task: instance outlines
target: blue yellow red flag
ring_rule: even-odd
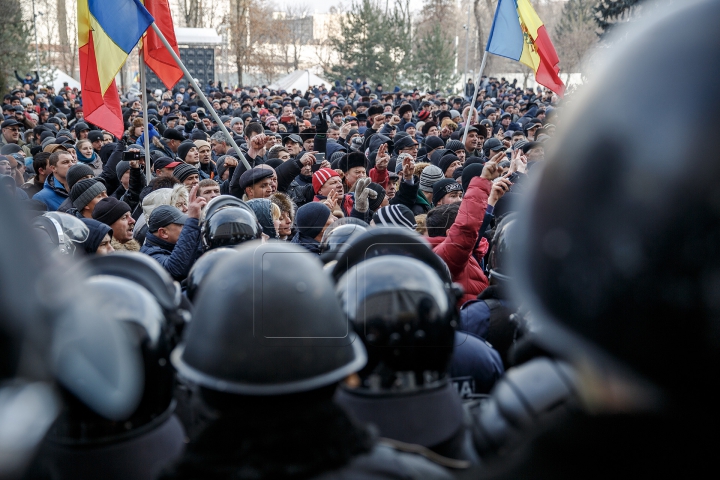
[[[514,60],[524,64],[533,69],[536,81],[562,97],[565,87],[559,76],[559,59],[543,23],[528,0],[499,0],[486,48],[488,52]]]
[[[87,121],[107,130],[119,137],[123,135],[124,127],[118,92],[115,83],[115,77],[130,53],[154,19],[139,0],[77,0],[79,60],[82,94],[84,111]]]

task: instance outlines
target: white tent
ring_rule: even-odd
[[[176,38],[178,45],[222,45],[222,37],[212,28],[186,28],[176,27],[175,30]]]
[[[52,85],[57,93],[64,87],[64,82],[68,82],[68,85],[71,89],[76,88],[81,89],[81,84],[76,80],[62,71],[56,70],[52,81]]]
[[[294,88],[303,92],[307,90],[308,86],[319,86],[324,83],[328,89],[331,87],[331,83],[307,70],[297,70],[286,75],[269,86],[270,89],[277,90],[284,90],[290,93]]]

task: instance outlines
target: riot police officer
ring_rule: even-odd
[[[459,375],[478,385],[483,393],[488,393],[503,371],[499,356],[491,347],[481,341],[456,332],[458,313],[455,306],[461,290],[454,286],[444,264],[417,233],[408,230],[385,227],[371,230],[357,239],[338,261],[338,267],[346,268],[339,278],[336,289],[345,314],[369,351],[369,363],[359,373],[359,382],[341,386],[335,400],[361,420],[376,425],[383,436],[405,443],[417,444],[433,452],[438,460],[450,468],[465,468],[480,461],[472,441],[472,423],[452,382],[449,371],[455,345],[461,347],[460,362],[456,364]]]
[[[719,118],[710,115],[700,131],[681,119],[680,112],[693,116],[719,109],[720,97],[665,95],[658,103],[659,93],[671,91],[692,71],[695,92],[713,91],[720,66],[718,54],[720,3],[711,1],[685,2],[652,11],[617,38],[603,69],[568,111],[564,123],[574,127],[560,133],[519,217],[519,246],[513,271],[520,296],[532,310],[535,340],[554,355],[568,360],[577,370],[580,408],[545,430],[534,433],[512,461],[488,462],[489,478],[519,478],[698,477],[715,468],[718,392],[708,386],[720,366],[718,283],[716,273],[720,265],[720,217],[717,198],[720,185],[720,164],[702,133],[720,128]],[[653,127],[640,137],[635,134],[637,125],[652,117]],[[593,112],[593,122],[584,122],[587,112]]]
[[[49,433],[40,452],[36,475],[43,474],[52,479],[155,479],[162,468],[180,455],[184,447],[185,434],[179,420],[173,415],[174,405],[173,396],[174,372],[169,361],[170,346],[164,325],[165,319],[161,308],[149,292],[139,285],[125,279],[105,275],[92,277],[81,285],[83,296],[66,314],[93,320],[100,317],[114,322],[138,353],[137,357],[128,358],[123,365],[122,356],[113,356],[110,349],[91,366],[77,365],[71,355],[58,361],[62,368],[59,380],[64,401],[64,408]],[[113,410],[98,407],[95,397],[98,390],[117,387],[108,381],[100,382],[95,369],[108,371],[106,379],[122,379],[129,374],[137,377],[140,383],[113,392],[117,405]],[[95,342],[92,329],[74,332],[69,341]]]
[[[332,400],[337,384],[364,366],[367,357],[362,343],[349,334],[330,282],[322,272],[322,264],[295,245],[274,242],[262,245],[244,245],[238,248],[238,254],[217,265],[207,276],[195,302],[196,314],[186,333],[185,340],[171,355],[179,376],[196,385],[200,400],[212,413],[212,419],[190,443],[184,457],[165,478],[368,478],[450,478],[444,470],[418,456],[399,453],[387,447],[377,445],[368,431],[353,422]]]

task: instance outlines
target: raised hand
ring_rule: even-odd
[[[207,202],[205,198],[197,196],[198,185],[195,185],[191,190],[189,198],[188,209],[188,217],[191,218],[199,219],[202,210]]]

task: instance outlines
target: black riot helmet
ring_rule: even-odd
[[[238,206],[227,206],[214,211],[209,214],[203,223],[201,230],[202,239],[205,249],[209,250],[220,247],[232,246],[253,240],[258,240],[262,238],[262,228],[256,217],[252,211]]]
[[[180,286],[157,261],[147,255],[136,252],[124,252],[120,251],[109,255],[97,255],[88,257],[77,265],[81,275],[89,276],[106,275],[127,279],[139,285],[151,294],[163,310],[166,320],[163,324],[164,333],[173,346],[178,342],[184,328],[190,319],[190,305],[182,296]]]
[[[708,378],[714,378],[720,365],[720,276],[720,166],[714,146],[702,137],[703,132],[720,130],[720,117],[708,115],[701,131],[678,116],[681,111],[693,116],[720,110],[719,95],[665,95],[687,79],[687,72],[693,71],[693,92],[715,91],[720,68],[718,53],[720,2],[681,2],[675,7],[656,11],[648,21],[635,23],[622,45],[615,45],[604,69],[568,109],[563,123],[573,128],[557,131],[556,143],[518,221],[521,246],[513,276],[520,281],[520,296],[527,301],[538,325],[538,338],[549,348],[579,363],[590,364],[599,359],[611,367],[618,363],[661,388],[675,406],[692,404],[692,411],[716,410],[717,396],[706,389]],[[637,125],[646,125],[649,118],[653,125],[637,136]],[[586,112],[593,112],[592,122],[587,121]]]
[[[251,212],[253,211],[244,201],[231,195],[221,195],[210,200],[203,210],[201,218],[201,223],[210,216],[217,210],[230,206],[234,206],[244,208]]]
[[[172,361],[182,379],[211,391],[254,396],[281,395],[312,391],[334,384],[363,367],[366,361],[365,349],[352,333],[334,295],[333,288],[318,259],[299,246],[281,242],[267,244],[253,243],[238,247],[238,254],[229,258],[211,271],[204,281],[205,286],[195,300],[195,315],[186,332],[183,343],[172,352]]]
[[[222,264],[237,254],[237,250],[230,248],[218,248],[205,253],[195,262],[188,275],[187,280],[187,296],[191,302],[195,300],[201,286],[209,273],[218,265]]]
[[[358,236],[367,231],[366,227],[360,225],[348,223],[333,227],[336,222],[333,222],[326,230],[320,243],[321,261],[326,263],[335,259],[345,250],[350,246],[349,241],[353,238]]]
[[[141,429],[147,429],[150,423],[163,423],[172,413],[171,405],[173,396],[174,372],[169,361],[170,345],[164,333],[165,317],[157,301],[147,290],[132,281],[107,275],[101,275],[90,278],[82,284],[82,292],[91,298],[98,314],[122,327],[130,343],[141,352],[142,365],[139,377],[143,382],[137,394],[139,398],[134,408],[130,409],[121,417],[109,419],[93,410],[77,392],[77,388],[65,390],[66,407],[48,436],[51,441],[75,445],[90,445],[131,436]],[[113,360],[108,358],[110,365]]]
[[[368,351],[368,364],[360,373],[363,387],[378,392],[391,390],[410,391],[418,387],[432,387],[444,383],[453,346],[454,334],[457,323],[456,297],[454,293],[437,273],[425,263],[412,257],[391,255],[368,259],[350,268],[341,278],[335,288],[347,319],[364,342]]]
[[[45,214],[35,217],[32,224],[36,231],[36,238],[51,251],[56,251],[65,255],[73,255],[78,245],[86,241],[89,234],[89,228],[81,221],[72,215],[58,212],[47,212]]]
[[[181,292],[179,284],[175,282],[165,269],[156,261],[147,255],[134,252],[119,251],[109,255],[92,256],[82,262],[81,267],[87,275],[109,275],[127,279],[140,285],[150,292],[164,310],[173,310],[179,308],[181,301]]]
[[[337,262],[330,273],[336,282],[352,267],[370,258],[388,255],[398,255],[415,258],[432,268],[448,287],[452,285],[451,276],[446,264],[433,252],[428,243],[421,235],[414,231],[390,227],[379,227],[371,229],[359,236],[354,236],[348,240],[348,247],[337,257]]]
[[[508,287],[511,280],[508,270],[508,263],[513,250],[512,242],[517,240],[517,236],[515,226],[516,215],[511,214],[504,217],[496,227],[491,247],[488,258],[489,277],[491,284],[500,286],[504,288]]]

